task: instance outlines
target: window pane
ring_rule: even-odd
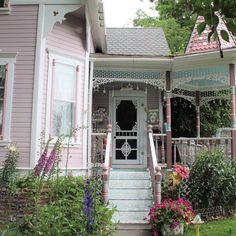
[[[74,101],[76,96],[76,71],[74,67],[57,63],[55,69],[55,74],[54,97],[60,99]]]
[[[74,123],[73,119],[74,115],[74,105],[73,103],[57,101],[54,101],[54,105],[53,110],[54,111],[53,118],[52,136],[66,135],[70,135],[72,130],[73,123]]]

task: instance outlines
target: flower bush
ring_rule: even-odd
[[[180,165],[180,164],[176,164],[175,163],[174,168],[172,173],[168,175],[164,175],[162,181],[162,198],[171,198],[176,200],[180,198],[187,198],[188,196],[188,186],[187,184],[189,176],[189,168]]]
[[[195,215],[191,205],[188,201],[182,198],[178,199],[179,200],[166,199],[160,204],[156,204],[151,208],[149,213],[150,221],[154,234],[154,235],[158,235],[158,232],[160,232],[163,226],[167,227],[165,226],[169,227],[170,231],[174,231],[176,227],[183,223],[190,223],[193,219]]]

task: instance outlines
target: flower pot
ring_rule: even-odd
[[[169,226],[171,225],[167,224],[164,224],[161,229],[161,232],[163,236],[168,236],[179,235],[183,235],[184,230],[184,226],[181,222],[181,224],[178,224],[174,229]]]

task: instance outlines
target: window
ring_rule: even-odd
[[[0,52],[0,146],[4,146],[11,142],[11,122],[12,112],[13,92],[14,70],[14,68],[16,60],[16,53],[8,53]]]
[[[0,138],[3,139],[3,119],[4,107],[4,103],[5,87],[6,71],[7,66],[5,65],[0,65]]]
[[[79,84],[80,78],[80,73],[84,59],[66,55],[63,53],[58,52],[51,49],[47,49],[49,55],[49,59],[47,91],[46,118],[46,125],[45,129],[47,136],[57,137],[61,135],[71,135],[73,129],[77,128],[82,125],[80,123],[81,117],[81,111],[79,110],[81,101],[79,96],[81,88]],[[79,144],[78,133],[77,134],[73,141],[74,143]]]
[[[51,117],[52,115],[52,121],[51,134],[54,136],[59,136],[60,134],[69,135],[71,134],[72,129],[76,127],[76,109],[77,101],[76,97],[77,91],[76,92],[77,84],[76,68],[72,65],[64,64],[59,62],[55,64],[55,71],[53,85],[52,112]]]

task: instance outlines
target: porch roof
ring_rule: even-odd
[[[171,74],[172,90],[179,89],[190,91],[207,91],[220,90],[229,88],[229,64],[234,64],[236,57],[236,48],[224,50],[224,59],[220,58],[219,52],[211,52],[180,56],[172,57],[152,57],[130,56],[107,55],[103,54],[95,54],[91,56],[90,60],[94,62],[94,80],[104,79],[111,82],[123,80],[125,82],[133,82],[131,81],[137,79],[141,82],[146,82],[147,79],[154,81],[153,85],[165,90],[165,85],[163,81],[163,76],[165,79],[165,72],[170,70]]]

